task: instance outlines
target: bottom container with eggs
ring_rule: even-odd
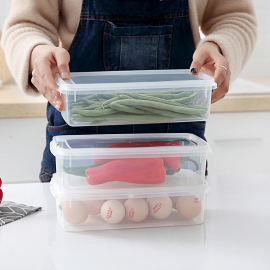
[[[167,226],[190,225],[200,224],[204,221],[205,195],[211,190],[206,181],[202,184],[194,184],[190,185],[185,181],[178,181],[178,186],[165,184],[155,185],[144,185],[125,183],[119,182],[116,189],[116,183],[111,187],[112,184],[107,183],[102,186],[96,187],[90,189],[74,190],[67,187],[57,174],[54,174],[51,183],[51,191],[56,199],[57,216],[60,223],[64,230],[69,231],[80,231],[95,230],[118,229]]]

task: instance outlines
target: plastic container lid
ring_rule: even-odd
[[[137,184],[123,183],[119,182],[118,188],[116,188],[115,183],[107,183],[103,185],[97,186],[92,186],[86,189],[84,188],[75,190],[64,185],[64,181],[59,178],[57,174],[54,174],[50,183],[51,192],[55,196],[53,197],[82,199],[87,198],[93,200],[119,199],[134,198],[154,197],[171,196],[185,195],[206,193],[210,193],[210,187],[206,181],[202,184],[198,184],[188,185],[185,181],[181,181],[177,180],[178,185],[169,185],[165,183],[156,185],[149,185]],[[186,170],[184,173],[190,174],[190,171]]]
[[[195,87],[208,86],[215,90],[217,86],[213,78],[206,74],[201,72],[197,75],[191,75],[187,69],[175,70],[170,69],[168,70],[153,70],[119,71],[84,72],[78,73],[70,73],[70,80],[64,80],[58,75],[55,80],[59,93],[66,93],[72,91],[81,91],[112,90],[121,91],[130,89],[134,90],[139,89],[149,89],[174,88],[182,88],[186,86],[186,91],[190,91],[189,87]],[[184,91],[185,89],[180,89]]]
[[[194,154],[198,155],[203,154],[211,154],[211,149],[207,142],[195,135],[187,133],[157,133],[155,134],[117,134],[95,135],[72,135],[54,136],[50,144],[50,149],[53,155],[57,157],[83,156],[83,157],[95,155],[96,158],[104,158],[109,156],[111,158],[125,158],[129,157],[132,158],[151,157],[160,156],[164,157],[169,156],[179,156],[179,154]],[[159,141],[177,141],[183,144],[180,146],[168,146],[146,147],[114,148],[104,148],[108,145],[122,142]]]

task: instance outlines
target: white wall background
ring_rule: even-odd
[[[258,40],[254,51],[252,55],[247,64],[241,73],[240,77],[269,77],[270,75],[269,67],[270,57],[270,49],[269,51],[270,45],[270,0],[253,0],[256,10],[257,17],[259,26],[258,27]]]
[[[11,0],[0,0],[0,29],[2,30],[4,22],[9,13],[10,6],[11,4]]]

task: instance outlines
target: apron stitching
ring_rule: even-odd
[[[157,69],[157,63],[158,59],[157,61],[157,56],[159,41],[159,37],[157,34],[156,38],[157,36],[157,41],[156,52],[156,56],[155,65],[155,69]]]
[[[40,177],[41,182],[46,182],[44,181],[48,182],[45,180],[48,180],[52,178],[48,176],[45,178],[41,176]]]
[[[122,60],[123,46],[123,38],[121,35],[121,42],[120,55],[120,65],[119,70],[122,70]]]
[[[186,13],[188,14],[188,18],[185,21],[186,26],[186,30],[188,33],[189,40],[192,47],[193,51],[195,51],[195,47],[193,37],[191,34],[192,34],[192,30],[190,24],[189,15],[190,17],[188,2],[187,4],[187,0],[185,0],[185,7],[189,10]]]
[[[103,45],[104,49],[103,58],[105,69],[106,70],[108,70],[107,66],[106,57],[107,59],[106,50],[107,47],[105,43],[106,43],[106,38],[108,37],[104,35],[103,39]],[[105,24],[104,33],[105,35],[106,27],[107,29],[107,24]]]
[[[99,20],[104,21],[114,19],[112,20],[123,21],[121,20],[130,21],[149,21],[165,19],[181,18],[185,17],[189,17],[189,12],[184,12],[186,13],[178,13],[164,14],[159,16],[149,17],[140,18],[140,17],[117,16],[109,15],[111,16],[97,15],[86,15],[84,14],[80,16],[81,19],[86,20]]]
[[[74,41],[73,39],[69,52],[70,56],[71,55],[75,48],[77,43],[78,42],[82,32],[83,26],[83,22],[85,21],[81,20],[80,21],[79,25],[80,31],[79,29],[78,36],[76,33],[75,36]],[[82,12],[81,16],[85,16],[87,1],[87,0],[83,3],[84,5],[82,7]]]
[[[167,41],[167,47],[168,45],[166,56],[166,62],[167,60],[167,56],[168,58],[168,62],[166,68],[167,69],[168,69],[170,61],[171,47],[172,36],[171,34],[169,41],[168,43]]]
[[[42,181],[46,179],[49,179],[52,175],[53,174],[49,174],[45,172],[41,169],[41,173],[44,173],[40,175],[40,180],[42,180]]]
[[[114,37],[118,37],[131,38],[135,38],[150,37],[154,37],[157,35],[149,35],[133,36],[126,36],[118,35],[114,35],[107,33],[103,33],[106,35]],[[171,34],[161,34],[163,35],[159,35],[159,37],[164,37],[168,36],[170,37],[173,35]]]
[[[41,169],[46,173],[52,174],[55,172],[53,171],[52,171],[48,169],[47,169],[42,166]]]
[[[109,45],[109,37],[107,36],[107,66],[108,70],[112,70],[109,64],[109,56],[108,55],[109,55],[108,51]],[[106,29],[108,26],[108,30],[105,31],[109,31],[110,27],[110,25],[108,24],[106,24]],[[103,33],[106,34],[108,33]]]

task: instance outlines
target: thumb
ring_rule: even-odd
[[[59,48],[54,54],[56,60],[58,71],[63,80],[71,78],[70,77],[70,72],[69,68],[70,56],[67,50],[60,48]]]
[[[209,56],[204,50],[204,52],[199,49],[198,49],[194,52],[193,56],[193,60],[190,66],[190,73],[194,75],[197,75],[202,67],[205,63]]]

